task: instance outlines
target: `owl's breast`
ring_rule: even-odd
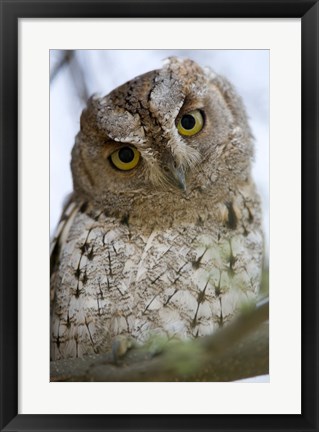
[[[262,251],[262,240],[260,231],[251,231],[246,237],[237,232],[228,234],[213,223],[197,225],[190,224],[159,230],[155,229],[146,233],[135,227],[111,218],[95,221],[84,214],[78,213],[61,256],[52,322],[53,358],[73,357],[109,349],[112,339],[119,335],[130,335],[138,341],[143,342],[153,335],[158,334],[181,338],[202,336],[210,333],[230,320],[242,302],[255,296],[260,282]]]

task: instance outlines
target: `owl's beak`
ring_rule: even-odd
[[[177,169],[176,168],[175,174],[177,182],[178,187],[184,191],[186,191],[186,186],[185,173],[183,169],[181,168]]]
[[[170,156],[167,161],[167,162],[163,164],[163,170],[166,174],[166,178],[170,185],[176,187],[185,192],[186,190],[185,167],[178,165],[172,156]]]
[[[175,185],[177,185],[181,190],[186,191],[186,187],[185,172],[183,168],[181,167],[174,167],[171,171],[173,175]]]

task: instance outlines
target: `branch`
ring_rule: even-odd
[[[58,59],[53,65],[50,72],[50,83],[52,84],[55,79],[59,73],[64,67],[66,65],[70,63],[74,55],[74,50],[64,50],[59,53],[59,57]]]
[[[59,53],[58,58],[51,68],[50,77],[50,83],[52,84],[64,67],[68,67],[71,79],[71,82],[75,89],[77,95],[82,104],[86,104],[89,97],[88,89],[86,79],[86,72],[80,62],[78,57],[78,53],[74,50],[64,50]]]
[[[263,300],[256,308],[246,311],[231,324],[212,335],[185,342],[169,342],[163,345],[154,343],[139,347],[132,348],[123,359],[115,363],[111,353],[88,356],[82,359],[60,360],[51,363],[51,381],[167,381],[232,381],[269,373],[269,334],[268,323],[269,305],[268,300]]]

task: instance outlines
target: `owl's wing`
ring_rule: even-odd
[[[60,258],[60,253],[68,237],[69,231],[72,225],[74,219],[76,215],[81,207],[82,203],[76,203],[72,194],[67,198],[62,214],[62,215],[54,236],[51,241],[50,246],[50,274],[51,280],[50,297],[51,305],[53,301],[55,294],[55,284],[51,282],[54,280],[54,275],[57,269]]]

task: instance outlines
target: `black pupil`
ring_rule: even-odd
[[[119,150],[119,159],[124,163],[131,163],[134,158],[134,153],[132,149],[128,147],[126,147]]]
[[[181,124],[184,129],[189,130],[193,129],[193,126],[194,128],[196,122],[194,117],[191,115],[187,114],[183,116],[181,120]]]

